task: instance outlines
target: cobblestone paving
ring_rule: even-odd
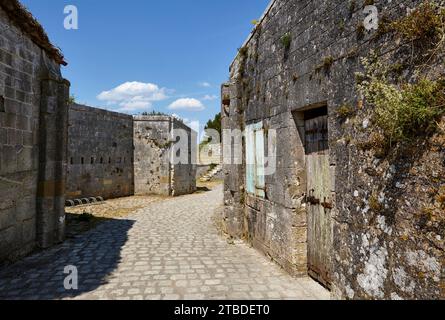
[[[16,264],[0,270],[0,299],[93,299],[152,300],[165,299],[169,300],[184,299],[329,299],[329,293],[315,282],[308,278],[294,279],[255,250],[242,243],[230,244],[217,233],[211,219],[214,211],[222,201],[222,188],[218,187],[211,192],[186,196],[153,203],[125,219],[108,221],[96,229],[72,239],[57,247],[36,254]],[[77,291],[66,291],[63,284],[65,276],[64,267],[72,264],[78,268],[79,284]]]

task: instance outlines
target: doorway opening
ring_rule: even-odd
[[[332,245],[332,219],[331,212],[333,208],[333,195],[331,173],[331,165],[329,153],[329,137],[328,114],[327,104],[320,104],[295,112],[294,116],[304,148],[306,179],[306,195],[307,225],[307,250],[308,271],[308,275],[326,287],[330,289],[332,281],[332,269],[331,265]]]

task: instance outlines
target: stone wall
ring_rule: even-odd
[[[221,144],[207,144],[203,146],[202,146],[199,153],[199,163],[202,165],[221,164],[222,160],[222,153]]]
[[[444,298],[444,228],[444,215],[425,215],[425,209],[432,205],[444,181],[445,173],[443,135],[424,138],[409,155],[399,156],[396,149],[385,160],[363,147],[374,129],[370,116],[372,109],[358,92],[355,73],[363,70],[361,58],[370,56],[373,50],[377,50],[380,59],[389,65],[403,65],[405,69],[398,75],[407,80],[414,79],[412,48],[381,28],[377,31],[365,31],[363,7],[370,1],[277,0],[272,3],[231,66],[230,82],[222,86],[222,129],[244,130],[247,125],[263,121],[264,129],[276,131],[276,173],[265,177],[266,197],[262,199],[246,194],[245,138],[231,143],[226,136],[223,140],[223,150],[225,157],[233,147],[243,150],[240,165],[224,158],[225,186],[225,208],[221,218],[224,231],[233,237],[244,238],[271,257],[292,274],[307,273],[307,217],[304,201],[307,194],[304,139],[300,132],[302,116],[305,110],[328,105],[330,160],[333,184],[333,207],[331,214],[333,220],[332,279],[333,297],[354,299]],[[394,20],[407,15],[407,7],[412,8],[423,1],[373,1],[379,10],[381,21]],[[431,68],[427,76],[434,78],[443,72],[443,51],[437,57],[429,61]],[[341,118],[344,105],[351,105],[354,116]]]
[[[179,195],[195,191],[196,187],[196,147],[187,149],[189,163],[173,164],[173,152],[175,152],[175,144],[174,129],[185,129],[187,136],[189,146],[194,145],[192,142],[195,136],[193,131],[174,118],[169,116],[136,116],[134,119],[134,141],[135,195],[150,194],[169,195]]]
[[[178,141],[178,138],[188,142],[183,144],[186,146],[186,150],[181,150],[181,147],[173,145],[172,149],[172,153],[178,157],[178,160],[173,163],[172,170],[172,196],[178,196],[192,193],[196,191],[197,151],[197,133],[182,122],[174,118],[173,119],[173,137],[174,141]]]
[[[21,26],[10,19],[9,12],[3,10],[2,6],[12,1],[5,1],[0,7],[0,263],[12,260],[27,254],[37,246],[47,247],[64,239],[64,202],[66,170],[67,120],[68,112],[67,103],[69,95],[69,83],[62,78],[59,64],[49,57],[46,51],[32,41],[32,37],[22,31]]]
[[[164,116],[137,116],[134,120],[134,159],[135,181],[135,194],[138,195],[150,194],[171,195],[171,174],[170,161],[171,135],[172,125],[170,117]]]
[[[68,162],[67,199],[77,199],[101,196],[105,199],[134,195],[133,139],[133,120],[132,116],[76,104],[70,105],[69,117]]]

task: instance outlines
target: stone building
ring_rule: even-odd
[[[85,106],[77,104],[70,105],[69,116],[68,147],[68,167],[67,190],[67,199],[80,199],[100,196],[106,199],[134,195],[133,134],[133,116]]]
[[[196,137],[196,133],[174,117],[153,115],[141,116],[133,116],[90,107],[77,104],[72,104],[69,111],[67,200],[82,199],[96,197],[107,199],[135,195],[147,195],[152,194],[170,196],[177,196],[196,192],[196,147],[192,143]],[[177,153],[184,153],[185,157],[179,157],[176,162],[173,155]],[[183,144],[177,143],[179,137]]]
[[[135,116],[134,121],[134,159],[135,181],[135,195],[156,194],[170,196],[177,196],[192,193],[196,190],[196,170],[197,156],[196,137],[197,133],[184,124],[184,123],[172,116],[162,116],[151,115],[147,116]],[[180,140],[182,147],[176,144]]]
[[[60,65],[66,65],[63,56],[50,42],[44,30],[26,9],[17,0],[1,0],[0,5],[0,262],[11,260],[27,254],[37,246],[45,248],[64,239],[64,208],[66,168],[67,125],[68,110],[69,83],[61,77]]]
[[[204,165],[217,165],[221,164],[222,160],[221,144],[219,143],[211,143],[205,145],[201,147],[199,154],[199,164]]]
[[[296,0],[274,0],[239,52],[230,69],[230,81],[222,86],[222,116],[225,184],[224,189],[224,211],[220,218],[224,231],[234,238],[243,238],[294,275],[309,274],[332,290],[333,297],[343,299],[445,299],[445,145],[444,102],[444,52],[443,40],[445,13],[443,1],[397,0],[392,1]],[[369,27],[373,15],[378,12],[378,28]],[[239,138],[234,137],[236,130],[245,134]]]

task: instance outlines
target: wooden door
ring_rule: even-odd
[[[331,216],[332,202],[330,168],[328,138],[328,116],[311,113],[310,117],[305,119],[305,131],[307,182],[308,235],[308,262],[309,274],[314,278],[329,288],[331,284],[331,258],[332,236],[332,227]]]

